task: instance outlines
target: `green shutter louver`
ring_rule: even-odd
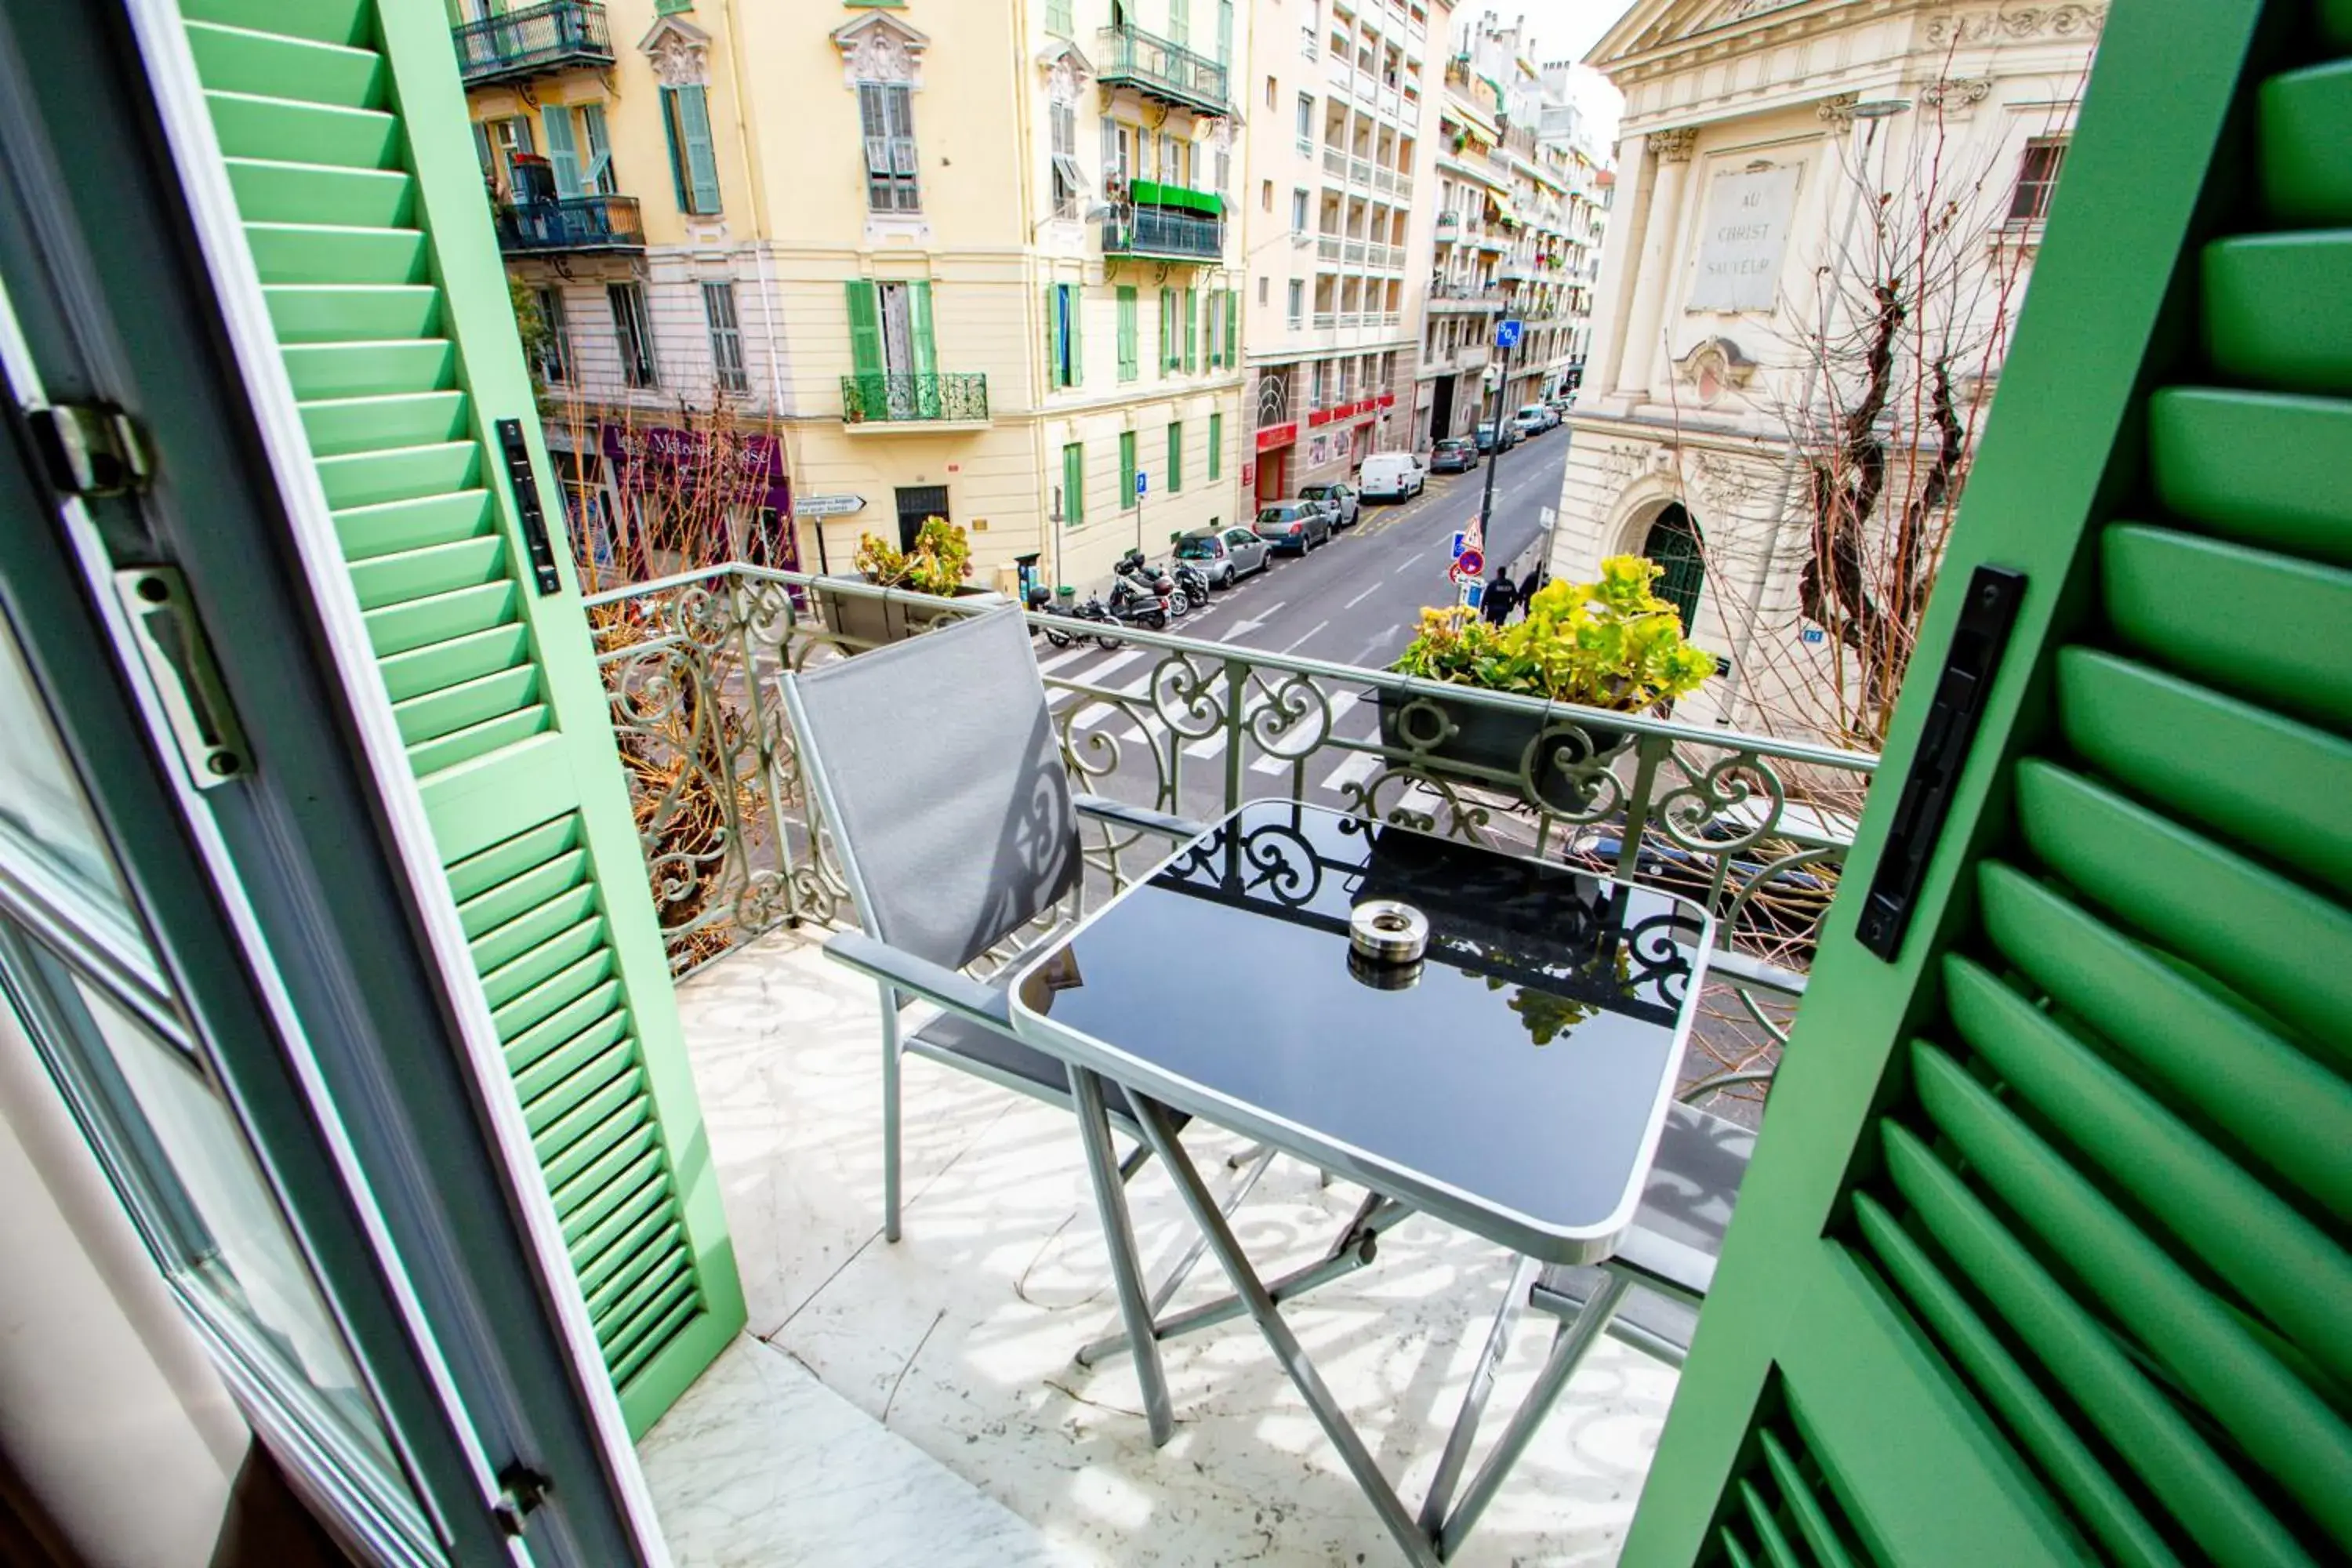
[[[671,96],[684,148],[684,178],[689,202],[688,210],[698,215],[715,215],[723,210],[708,105],[707,89],[699,84],[663,89]]]
[[[583,171],[574,136],[572,112],[567,107],[557,105],[541,109],[541,125],[554,185],[560,198],[583,195]]]
[[[1083,284],[1063,285],[1068,327],[1068,382],[1073,387],[1082,385],[1084,379],[1083,308],[1085,297]]]
[[[1240,364],[1240,297],[1238,289],[1229,289],[1225,296],[1225,363],[1227,368],[1238,368]]]
[[[1220,413],[1211,413],[1208,421],[1206,463],[1206,476],[1213,482],[1222,478],[1223,435],[1223,416]]]
[[[1137,289],[1131,286],[1119,286],[1117,291],[1118,379],[1123,383],[1134,381],[1139,374],[1138,313]]]
[[[1181,422],[1171,422],[1167,428],[1167,470],[1164,482],[1166,490],[1171,493],[1180,492],[1183,487],[1183,449],[1182,428]]]
[[[1082,444],[1071,443],[1063,447],[1063,525],[1073,528],[1082,525],[1085,520],[1085,485],[1084,449]]]
[[[1178,311],[1177,291],[1171,288],[1162,288],[1159,293],[1160,321],[1160,372],[1163,377],[1173,374],[1179,362]]]
[[[1183,290],[1183,330],[1181,367],[1186,374],[1192,374],[1197,367],[1199,327],[1198,297],[1194,289],[1188,288]]]
[[[530,571],[493,423],[521,421],[544,513],[560,540],[564,505],[540,434],[444,17],[438,8],[346,0],[185,0],[186,31],[314,463],[429,822],[600,1348],[633,1432],[643,1433],[741,1328],[745,1311],[682,1042],[670,973],[577,587],[559,552],[557,591],[542,594]]]
[[[2352,843],[2336,812],[2352,754],[2352,492],[2337,473],[2352,420],[2352,186],[2335,151],[2352,118],[2352,14],[2295,0],[2148,0],[2109,12],[2019,325],[1873,795],[1832,910],[1733,1226],[1622,1560],[1631,1564],[1801,1560],[1862,1563],[2315,1563],[2352,1559],[2352,1067],[2342,1024],[2352,999]],[[2025,593],[1937,837],[1899,844],[1898,799],[1929,745],[1929,715],[1980,568],[2021,573]],[[1854,934],[1880,868],[1919,850],[1928,868],[1891,963]]]
[[[1118,502],[1118,510],[1126,510],[1136,505],[1137,450],[1137,434],[1131,430],[1119,433],[1118,444],[1120,492]]]
[[[854,374],[861,379],[883,374],[884,363],[879,308],[875,284],[854,279],[843,284]]]

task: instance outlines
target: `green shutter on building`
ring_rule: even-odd
[[[1082,444],[1074,443],[1064,446],[1063,452],[1064,526],[1076,527],[1084,523],[1084,496],[1085,487],[1084,451]]]
[[[1183,290],[1182,353],[1181,369],[1189,374],[1197,369],[1199,316],[1197,292],[1189,287]]]
[[[2352,429],[2352,195],[2340,154],[2352,121],[2352,12],[2279,0],[2145,0],[2110,9],[2026,302],[1888,745],[1762,1125],[1762,1135],[1622,1560],[1940,1563],[2347,1562],[2352,1552],[2352,846],[2340,812],[2352,749],[2352,491],[2341,476]],[[1980,566],[2023,574],[2021,606],[1933,839],[1894,843],[1906,781],[1945,768],[1930,722]],[[1894,963],[1858,939],[1880,871],[1928,857]]]
[[[1206,463],[1206,477],[1213,481],[1221,479],[1223,463],[1223,413],[1212,413],[1208,419]]]
[[[875,284],[854,279],[845,282],[844,287],[854,374],[862,379],[881,375],[885,364],[877,296]]]
[[[1118,510],[1125,510],[1135,505],[1135,485],[1137,471],[1137,444],[1136,432],[1122,431],[1118,437],[1118,467],[1120,491],[1118,500]]]
[[[1083,328],[1084,289],[1082,285],[1067,284],[1062,286],[1066,313],[1068,339],[1068,385],[1082,386],[1084,367]]]
[[[662,118],[676,205],[681,213],[692,213],[682,132],[674,96],[677,89],[666,87],[659,89]]]
[[[474,152],[448,26],[438,8],[358,0],[184,0],[188,37],[316,466],[463,926],[608,1369],[633,1432],[643,1433],[743,1326],[745,1311],[606,701],[568,560],[558,552],[558,590],[540,593],[526,555],[493,422],[522,421],[541,507],[560,540],[565,512],[542,440]]]
[[[1180,47],[1190,47],[1190,0],[1169,0],[1170,28],[1169,40]]]
[[[905,283],[908,325],[918,379],[915,388],[915,405],[921,418],[938,418],[942,411],[942,395],[936,374],[936,354],[931,286],[929,281],[918,280]]]
[[[1219,0],[1217,24],[1216,58],[1220,66],[1230,68],[1232,62],[1234,8],[1233,0]]]
[[[1173,373],[1178,363],[1177,300],[1176,291],[1171,288],[1163,288],[1159,291],[1160,324],[1160,371],[1163,377]]]
[[[1225,298],[1225,363],[1227,368],[1237,368],[1240,364],[1240,297],[1238,289],[1228,289]]]
[[[1167,427],[1167,473],[1165,477],[1165,489],[1171,493],[1181,491],[1183,486],[1183,457],[1182,426],[1181,422],[1171,422]]]
[[[1121,286],[1117,289],[1118,378],[1121,383],[1134,381],[1138,375],[1138,307],[1137,291],[1133,286]]]
[[[688,210],[698,215],[715,215],[723,210],[705,88],[699,84],[664,89],[673,98],[685,153],[685,181],[690,202]]]
[[[551,170],[558,196],[573,197],[583,194],[582,169],[574,138],[571,110],[562,106],[548,106],[541,110],[541,121]]]

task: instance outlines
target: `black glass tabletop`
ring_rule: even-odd
[[[1679,1063],[1706,931],[1692,906],[1667,895],[1495,850],[1285,801],[1250,805],[1026,969],[1015,986],[1017,1027],[1087,1042],[1108,1076],[1215,1121],[1274,1141],[1308,1158],[1327,1152],[1357,1178],[1444,1195],[1507,1220],[1501,1233],[1465,1211],[1450,1217],[1531,1251],[1569,1257],[1579,1247],[1528,1246],[1523,1224],[1559,1242],[1605,1236],[1631,1214]],[[1417,966],[1367,963],[1349,946],[1350,911],[1372,900],[1396,900],[1427,919],[1428,951]]]

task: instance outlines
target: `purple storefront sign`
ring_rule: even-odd
[[[661,426],[630,428],[606,424],[600,426],[601,448],[612,469],[615,488],[646,490],[680,479],[700,478],[721,460],[712,452],[712,438],[708,433]],[[726,456],[731,472],[708,474],[708,480],[734,489],[736,504],[767,508],[789,515],[790,492],[781,440],[771,435],[750,434],[726,437],[722,444],[732,448]]]

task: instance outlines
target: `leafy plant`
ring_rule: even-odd
[[[903,551],[873,533],[862,533],[853,563],[870,582],[884,587],[905,587],[919,592],[944,596],[955,595],[971,574],[971,552],[966,531],[936,515],[923,521],[910,549]]]
[[[1391,668],[1405,675],[1621,711],[1640,712],[1695,690],[1715,671],[1715,656],[1685,643],[1679,611],[1652,590],[1664,568],[1640,555],[1619,555],[1603,560],[1598,583],[1549,583],[1528,600],[1524,619],[1498,627],[1465,606],[1423,610],[1420,631]]]

